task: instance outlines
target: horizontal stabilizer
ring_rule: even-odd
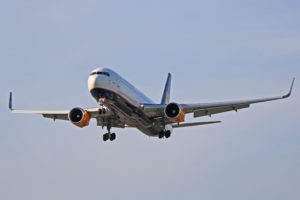
[[[211,121],[209,122],[201,122],[189,123],[175,124],[171,126],[174,128],[176,128],[189,127],[195,126],[206,125],[220,123],[222,122],[220,121]]]

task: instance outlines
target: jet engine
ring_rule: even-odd
[[[183,109],[182,106],[176,103],[172,103],[168,104],[165,108],[164,112],[166,117],[170,119],[172,122],[176,123],[183,122],[185,118],[185,114]]]
[[[80,108],[73,108],[69,113],[69,117],[68,115],[70,122],[71,120],[71,123],[81,128],[89,125],[90,117],[87,111]]]

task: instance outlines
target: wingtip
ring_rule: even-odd
[[[12,105],[12,92],[10,92],[9,97],[9,109],[12,110],[13,110]]]
[[[287,98],[291,96],[294,85],[295,79],[294,77],[293,80],[288,94],[283,96],[282,98]]]

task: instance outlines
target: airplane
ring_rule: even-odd
[[[211,116],[215,114],[231,111],[237,111],[241,109],[249,108],[251,104],[271,101],[285,99],[291,96],[295,78],[293,80],[288,94],[281,96],[269,98],[263,98],[247,100],[210,103],[182,104],[174,102],[170,102],[170,98],[171,80],[172,76],[169,72],[160,105],[154,102],[142,93],[118,74],[109,68],[97,68],[91,72],[88,78],[88,88],[93,98],[99,103],[99,107],[87,109],[76,107],[70,110],[21,110],[13,109],[12,104],[12,92],[10,92],[9,101],[9,108],[13,113],[34,114],[40,114],[45,118],[50,118],[54,120],[65,120],[69,121],[76,126],[82,128],[88,126],[91,119],[96,119],[97,125],[107,129],[107,133],[103,134],[103,141],[112,141],[116,139],[116,134],[111,132],[111,128],[125,128],[129,127],[136,128],[147,136],[157,137],[160,139],[165,138],[169,138],[175,128],[190,127],[204,125],[221,123],[221,121],[195,122],[191,123],[184,123],[186,114],[193,114],[194,118],[206,116]]]

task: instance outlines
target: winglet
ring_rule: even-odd
[[[172,75],[169,73],[168,72],[168,77],[166,82],[165,87],[163,94],[162,101],[161,99],[161,104],[164,105],[168,104],[170,100],[170,96],[171,82]]]
[[[12,110],[13,110],[12,105],[12,92],[10,92],[9,101],[9,109]]]
[[[292,84],[290,90],[288,94],[283,96],[282,98],[287,98],[291,96],[292,92],[295,79],[295,77],[292,82]]]

